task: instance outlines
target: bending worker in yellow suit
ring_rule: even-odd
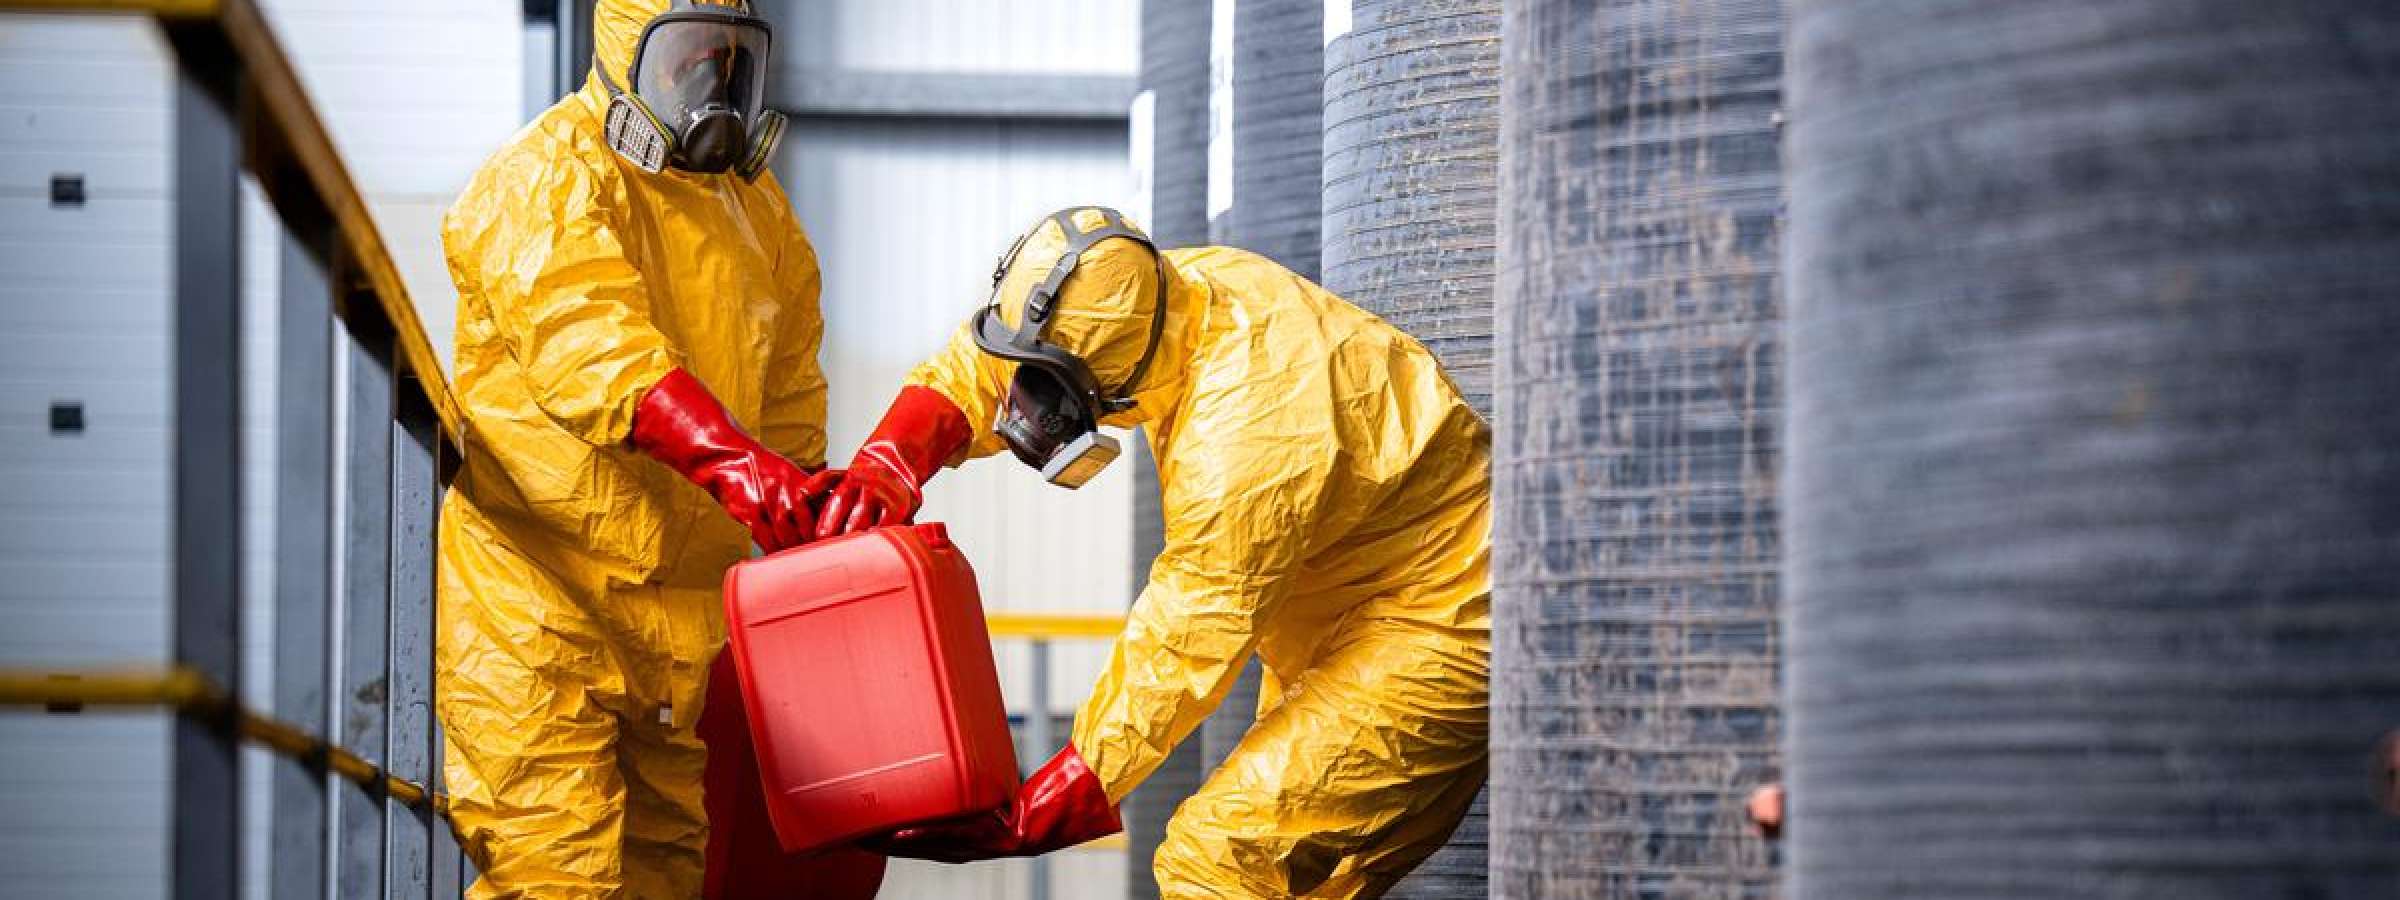
[[[474,897],[700,897],[709,829],[701,788],[707,754],[695,731],[712,662],[725,639],[718,583],[754,542],[772,551],[810,538],[824,448],[826,389],[817,358],[822,329],[816,256],[765,163],[783,122],[761,106],[769,30],[744,7],[662,0],[599,0],[594,17],[594,76],[496,152],[449,211],[442,231],[459,296],[454,384],[466,416],[465,460],[443,507],[439,545],[437,691],[452,821],[482,873]]]
[[[1022,238],[997,271],[993,302],[913,375],[823,507],[820,535],[907,519],[937,466],[1008,449],[1061,485],[1077,486],[1114,456],[1114,444],[1093,425],[1147,426],[1163,492],[1166,544],[1097,685],[1077,714],[1071,743],[1026,783],[1013,807],[985,820],[901,832],[878,849],[945,861],[1037,854],[1117,831],[1116,805],[1218,704],[1253,651],[1268,671],[1256,725],[1172,820],[1153,865],[1163,898],[1376,897],[1444,842],[1485,780],[1489,638],[1489,432],[1423,346],[1402,332],[1259,255],[1219,246],[1162,254],[1112,212],[1088,207],[1054,214]]]

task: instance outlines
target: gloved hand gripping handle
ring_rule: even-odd
[[[816,524],[815,537],[824,538],[880,526],[908,523],[922,504],[921,487],[972,438],[965,414],[945,396],[929,388],[911,384],[901,390],[874,431],[861,446],[848,469],[830,489]]]
[[[761,549],[772,552],[808,542],[812,537],[816,502],[838,476],[831,472],[811,473],[755,440],[740,428],[705,386],[688,372],[678,367],[662,378],[644,396],[636,410],[627,444],[704,488],[732,518],[746,526]]]

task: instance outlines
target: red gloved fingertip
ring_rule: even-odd
[[[856,533],[878,525],[885,507],[879,498],[862,496],[848,516],[842,533]]]
[[[844,484],[834,488],[826,497],[816,523],[815,535],[819,540],[841,535],[841,526],[857,496],[856,488]]]

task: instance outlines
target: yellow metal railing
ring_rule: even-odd
[[[1125,616],[1112,614],[1050,613],[1031,612],[988,612],[986,616],[987,629],[994,639],[1052,640],[1114,639],[1122,629]]]
[[[223,722],[229,715],[237,733],[286,757],[319,765],[340,778],[412,807],[425,808],[429,799],[434,812],[446,811],[447,798],[409,780],[390,775],[374,763],[305,730],[246,707],[196,671],[180,667],[162,670],[108,669],[67,672],[0,671],[0,706],[39,707],[54,713],[79,713],[91,707],[150,709],[164,708],[205,721]]]

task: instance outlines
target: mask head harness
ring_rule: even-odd
[[[671,8],[647,23],[635,49],[628,87],[620,87],[607,68],[596,61],[593,70],[611,97],[605,120],[605,137],[610,147],[646,172],[656,173],[670,165],[688,172],[715,174],[730,171],[750,180],[766,168],[788,125],[782,113],[764,108],[764,76],[771,58],[772,33],[767,21],[750,12],[746,3],[675,0]]]
[[[1117,440],[1098,431],[1099,419],[1134,407],[1133,395],[1151,366],[1165,323],[1169,284],[1165,261],[1152,240],[1112,209],[1088,207],[1058,211],[1050,216],[1064,234],[1067,244],[1046,278],[1028,290],[1021,322],[1013,329],[1001,318],[999,287],[1038,227],[1019,237],[994,268],[992,300],[973,320],[973,338],[981,351],[1019,364],[1006,399],[993,426],[1020,461],[1042,472],[1049,482],[1068,488],[1080,487],[1120,455]],[[1112,237],[1133,241],[1148,249],[1156,263],[1157,293],[1144,351],[1123,384],[1112,390],[1100,384],[1085,360],[1044,338],[1057,313],[1059,291],[1075,271],[1084,251]],[[1103,217],[1101,226],[1085,232],[1073,220],[1082,209],[1096,209]]]

